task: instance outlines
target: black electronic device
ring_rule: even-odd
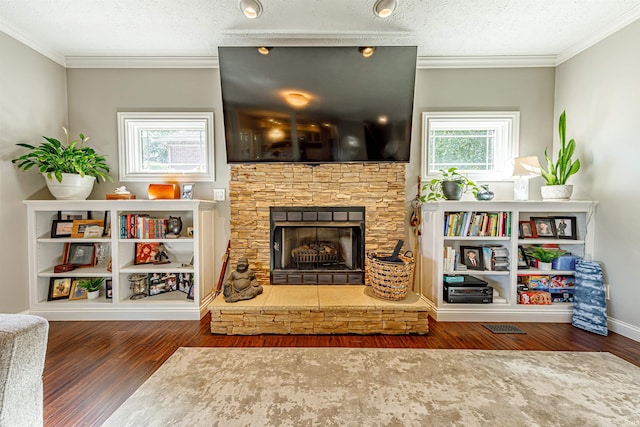
[[[445,284],[443,288],[444,290],[444,300],[449,303],[493,303],[493,288],[490,286],[477,287],[479,286],[458,286],[460,284],[455,284],[456,286],[452,286],[453,284]]]
[[[229,47],[218,47],[219,66],[228,163],[289,162],[312,164],[339,162],[409,162],[417,54],[417,46],[378,46],[371,57],[363,57],[358,46],[287,46],[271,48],[266,55],[259,53],[257,47]]]
[[[445,284],[451,287],[453,286],[470,287],[486,287],[488,284],[488,282],[484,280],[474,276],[468,275],[464,275],[460,276],[453,276],[457,278],[462,276],[463,280],[461,281],[452,281],[455,280],[448,277],[445,277],[443,280]]]

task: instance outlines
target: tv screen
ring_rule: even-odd
[[[257,47],[219,47],[219,61],[226,141],[227,159],[229,163],[282,162],[318,163],[337,162],[409,162],[417,50],[415,46],[376,47],[372,55],[365,58],[359,47],[269,47],[266,54],[260,54]]]

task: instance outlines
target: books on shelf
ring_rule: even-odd
[[[120,221],[120,238],[125,239],[164,239],[166,236],[167,218],[153,218],[146,214],[122,214],[119,219]]]
[[[445,212],[444,231],[444,236],[469,237],[511,237],[511,212],[502,211],[498,212],[467,212]]]

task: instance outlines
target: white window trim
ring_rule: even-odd
[[[118,132],[119,160],[119,181],[124,182],[149,182],[158,180],[180,182],[211,182],[215,180],[215,169],[213,135],[213,112],[117,112]],[[160,121],[165,120],[169,123],[173,121],[204,120],[206,132],[206,153],[207,171],[200,173],[175,173],[171,172],[141,173],[135,164],[140,160],[136,151],[137,143],[131,140],[130,127],[131,123],[146,121]]]
[[[508,180],[512,180],[513,159],[519,155],[519,132],[520,112],[516,111],[455,111],[451,112],[422,112],[422,136],[421,147],[422,151],[421,162],[421,174],[423,180],[435,178],[440,176],[433,174],[429,175],[428,168],[430,121],[432,119],[457,121],[473,119],[477,121],[507,119],[510,123],[507,131],[510,135],[511,140],[511,144],[502,151],[496,159],[496,170],[488,173],[468,173],[470,179],[487,182]]]

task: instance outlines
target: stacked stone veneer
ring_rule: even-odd
[[[379,309],[359,307],[343,308],[291,308],[274,307],[270,308],[256,307],[245,307],[231,308],[211,307],[211,332],[215,334],[238,335],[279,334],[382,334],[390,335],[411,334],[428,334],[428,310]]]
[[[370,252],[392,252],[397,240],[404,239],[405,201],[405,173],[406,165],[402,163],[322,164],[315,166],[288,163],[284,164],[262,164],[232,165],[230,180],[230,225],[231,259],[235,260],[241,255],[247,256],[260,284],[269,284],[270,264],[269,240],[270,236],[269,207],[274,206],[365,206],[365,251]]]

